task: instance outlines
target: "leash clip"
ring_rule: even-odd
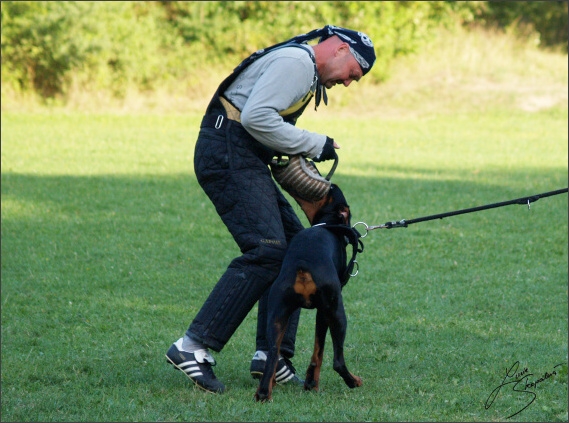
[[[395,225],[395,222],[389,222],[388,224],[378,225],[369,225],[364,222],[357,222],[351,227],[354,229],[358,232],[361,238],[365,238],[369,232],[369,231],[381,228],[391,228],[394,223]],[[365,228],[366,233],[362,235],[357,229],[355,229],[357,225],[363,225]],[[400,222],[400,223],[405,221],[404,220]]]
[[[361,222],[357,222],[351,227],[357,231],[361,238],[365,238],[368,234],[369,230],[369,226],[364,222],[363,222],[359,221]],[[362,235],[356,228],[357,225],[363,225],[365,228],[365,234]]]

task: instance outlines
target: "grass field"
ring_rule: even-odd
[[[320,393],[306,393],[294,386],[277,386],[272,403],[258,404],[253,401],[256,384],[247,371],[254,351],[256,308],[252,311],[222,352],[216,354],[216,373],[229,389],[221,397],[202,392],[166,364],[164,355],[171,343],[181,336],[222,272],[238,250],[193,176],[192,157],[201,113],[113,113],[46,110],[19,112],[3,110],[1,132],[2,312],[2,421],[567,421],[568,267],[568,194],[540,199],[529,207],[516,205],[411,225],[407,228],[372,230],[364,240],[365,250],[358,257],[361,272],[343,289],[349,325],[345,344],[348,367],[365,381],[363,387],[350,391],[332,369],[331,342],[326,347]],[[393,86],[380,87],[382,93],[393,96],[396,112],[388,114],[387,101],[361,115],[325,108],[301,118],[302,127],[331,135],[341,144],[340,164],[334,178],[349,199],[354,220],[373,225],[503,201],[568,187],[568,123],[566,67],[564,92],[555,92],[560,78],[546,79],[550,97],[563,98],[532,108],[519,106],[520,91],[508,91],[507,76],[495,83],[505,90],[477,91],[471,91],[471,107],[464,103],[466,89],[448,98],[455,85],[439,87],[444,98],[415,85],[407,90],[417,97],[397,97]],[[294,365],[303,373],[309,361],[313,342],[314,311],[302,311]],[[523,96],[535,98],[540,82],[531,73]]]

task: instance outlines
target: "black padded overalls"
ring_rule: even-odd
[[[221,350],[253,307],[259,300],[256,349],[265,351],[269,349],[265,339],[267,311],[266,298],[270,286],[278,275],[288,243],[303,227],[294,210],[273,180],[268,165],[277,152],[256,141],[239,122],[230,119],[220,97],[239,73],[255,60],[276,48],[292,46],[303,48],[314,59],[311,50],[299,44],[282,43],[256,53],[243,61],[219,87],[212,99],[203,118],[195,149],[194,164],[197,180],[214,205],[219,215],[239,246],[242,254],[231,262],[187,330],[187,335],[198,340],[215,351]],[[281,345],[281,354],[289,359],[293,354],[300,309],[290,319],[289,326]],[[305,96],[303,105],[287,109],[293,113],[282,115],[285,121],[294,125],[315,92],[311,91]]]

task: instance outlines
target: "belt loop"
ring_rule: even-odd
[[[222,125],[224,117],[223,115],[219,115],[217,118],[217,119],[214,126],[215,129],[220,129]]]

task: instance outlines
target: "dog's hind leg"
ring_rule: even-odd
[[[255,395],[255,400],[263,402],[272,400],[272,390],[275,384],[275,373],[279,357],[280,345],[285,333],[288,320],[288,318],[283,322],[280,320],[274,323],[274,335],[268,338],[270,348],[267,355],[264,371]],[[276,342],[272,342],[276,339]]]
[[[320,372],[322,364],[325,340],[328,329],[328,322],[324,312],[318,309],[316,314],[315,337],[314,349],[310,364],[307,370],[304,386],[304,390],[313,390],[318,391],[319,387]]]
[[[272,400],[272,389],[275,384],[275,373],[279,357],[281,343],[285,334],[289,319],[292,314],[299,307],[287,306],[283,300],[279,302],[275,301],[274,295],[269,295],[269,314],[268,318],[269,326],[267,329],[267,340],[269,349],[264,371],[255,395],[255,400],[263,402]],[[270,293],[273,294],[273,289]]]
[[[352,374],[347,368],[344,357],[344,343],[347,327],[347,320],[342,300],[340,297],[336,311],[330,314],[330,330],[333,344],[334,354],[334,359],[333,368],[344,380],[348,387],[353,388],[361,386],[362,382],[361,378]]]

